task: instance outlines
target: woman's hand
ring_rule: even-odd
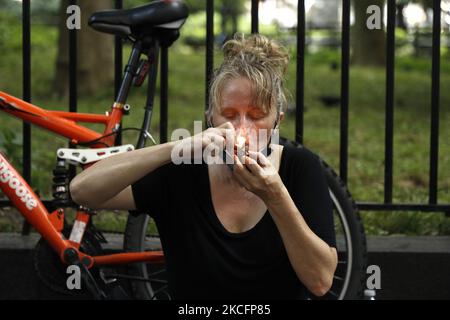
[[[196,141],[201,140],[202,150],[209,146],[213,144],[222,149],[226,147],[225,143],[227,139],[234,142],[235,134],[235,130],[233,125],[229,122],[226,122],[217,127],[213,127],[209,128],[202,132],[198,134],[193,136],[194,145]]]
[[[267,205],[269,202],[280,201],[285,192],[287,191],[279,175],[277,170],[269,160],[260,152],[249,151],[249,155],[241,157],[242,161],[236,155],[234,156],[235,164],[233,173],[237,181],[245,188],[260,197]]]
[[[181,141],[182,144],[188,144],[193,152],[196,147],[201,147],[202,150],[209,146],[215,145],[220,148],[223,149],[225,145],[226,139],[231,139],[229,140],[234,141],[235,130],[231,122],[226,122],[217,127],[209,128],[191,137],[186,138]]]
[[[185,138],[177,142],[177,144],[172,153],[172,160],[181,156],[183,158],[192,158],[203,157],[203,152],[205,148],[222,150],[226,148],[227,141],[234,142],[235,134],[235,130],[233,126],[230,122],[226,122],[217,127],[211,127],[193,136]],[[183,156],[179,155],[182,150]]]

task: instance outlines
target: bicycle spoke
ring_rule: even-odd
[[[150,272],[150,274],[151,276],[156,275],[157,275],[166,271],[166,269],[162,269],[154,272]]]
[[[341,277],[334,275],[333,278],[340,281],[344,281],[345,280]]]
[[[158,289],[159,290],[154,291],[154,293],[151,297],[150,300],[153,300],[156,296],[158,293],[163,292],[166,294],[169,299],[170,299],[170,295],[164,290],[168,288],[168,285],[165,285]]]
[[[167,283],[167,280],[159,279],[148,278],[142,277],[134,276],[123,274],[111,274],[107,276],[108,280],[110,278],[116,278],[132,280],[137,281],[147,282],[164,283],[164,284]]]
[[[331,290],[330,289],[328,293],[337,298],[338,296],[338,294],[337,294]]]

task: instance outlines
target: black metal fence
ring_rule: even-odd
[[[433,18],[431,90],[431,120],[429,170],[428,203],[392,203],[393,175],[394,95],[395,89],[394,77],[395,55],[395,25],[396,13],[395,0],[387,0],[386,63],[385,129],[384,184],[384,201],[380,203],[369,203],[357,202],[359,210],[372,211],[405,211],[442,212],[450,213],[450,204],[438,203],[437,195],[438,185],[439,123],[440,73],[440,31],[441,21],[440,8],[441,0],[433,0]],[[340,156],[339,173],[342,180],[347,181],[348,171],[349,80],[350,54],[350,0],[342,0],[341,60],[340,115]],[[295,135],[297,142],[302,143],[304,126],[305,30],[305,0],[298,0],[297,56],[296,81],[296,93],[295,97],[296,107]],[[23,36],[23,97],[25,101],[31,102],[30,23],[30,0],[22,0],[23,12],[22,16]],[[160,142],[166,142],[168,134],[168,49],[162,49],[161,55],[160,74]],[[206,0],[206,50],[205,71],[206,75],[205,92],[205,109],[208,103],[208,86],[213,70],[214,30],[214,0]],[[77,60],[76,56],[77,44],[77,30],[69,30],[69,111],[77,112]],[[23,177],[31,183],[31,132],[29,124],[23,123]],[[118,91],[122,74],[122,43],[120,37],[115,38],[115,94]],[[257,33],[259,23],[258,14],[259,0],[251,0],[251,33]],[[114,0],[114,6],[118,9],[122,8],[123,0]],[[1,201],[0,206],[11,206],[10,201]],[[71,0],[69,4],[76,4],[77,0]]]

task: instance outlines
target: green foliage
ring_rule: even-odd
[[[431,59],[400,55],[396,59],[394,150],[394,202],[426,203],[428,194],[430,83]],[[352,67],[350,71],[349,138],[349,169],[348,186],[356,200],[382,202],[383,192],[385,70],[377,68],[360,68]],[[339,107],[327,107],[321,100],[321,96],[340,96],[340,51],[328,49],[306,54],[305,67],[305,115],[304,144],[319,154],[336,170],[339,166]],[[183,43],[183,39],[189,34],[201,37],[204,31],[204,13],[200,12],[191,16],[182,30],[181,37],[169,51],[169,133],[176,128],[182,127],[192,131],[194,120],[203,119],[204,99],[205,58],[203,49],[197,51]],[[56,28],[35,24],[32,34],[32,89],[33,103],[49,109],[67,109],[67,101],[60,101],[47,94],[51,92],[56,48]],[[414,234],[421,235],[450,234],[450,219],[439,213],[397,212],[362,212],[364,223],[369,234]],[[4,49],[0,61],[0,90],[21,97],[21,34],[20,21],[9,15],[10,24],[3,23],[3,16],[0,20],[0,35],[7,43],[0,42]],[[33,126],[32,131],[32,186],[40,191],[43,197],[50,198],[51,171],[55,163],[56,148],[67,146],[68,141]],[[450,127],[444,124],[450,123],[450,91],[443,89],[450,87],[450,63],[447,58],[441,60],[441,95],[439,167],[439,183],[438,198],[440,203],[450,203],[450,194]],[[17,168],[21,168],[22,124],[4,113],[0,113],[0,147]],[[110,108],[112,101],[112,88],[106,88],[94,96],[79,96],[78,108],[80,112],[104,113]],[[131,114],[124,119],[124,126],[140,127],[142,119],[142,108],[145,103],[145,83],[141,89],[133,90],[128,102],[132,107]],[[99,214],[99,228],[120,231],[126,216],[110,212]],[[292,60],[288,70],[287,83],[289,91],[295,96],[296,55],[294,42],[290,46]],[[281,127],[282,135],[292,139],[295,131],[295,119],[291,109]],[[158,140],[159,122],[159,96],[156,96],[151,132]],[[291,35],[274,29],[263,32],[289,43]],[[0,231],[15,229],[10,221],[5,222],[0,215]],[[137,136],[131,131],[124,134],[124,143],[135,143]],[[216,66],[222,59],[217,50],[214,59]],[[124,63],[130,50],[129,46],[124,47]],[[249,29],[248,21],[241,25]],[[97,131],[102,128],[88,125]]]
[[[21,49],[22,44],[22,40],[21,31],[22,33],[20,16],[18,16],[11,14],[7,11],[0,10],[0,49],[2,53],[6,51],[11,51],[16,52]]]
[[[214,3],[214,11],[220,12],[225,7],[226,12],[230,14],[234,14],[239,15],[245,13],[245,6],[246,0],[215,0]],[[202,0],[184,0],[189,9],[190,13],[195,13],[206,10],[206,1]]]
[[[442,213],[398,212],[394,214],[388,212],[375,212],[371,213],[362,213],[365,227],[368,234],[377,235],[396,235],[400,234],[412,236],[415,235],[446,235],[450,234],[450,219]]]
[[[21,132],[19,133],[10,128],[5,126],[0,126],[0,150],[4,152],[7,156],[10,161],[19,167],[23,166],[22,165],[22,137]],[[2,114],[2,115],[3,118],[6,115]]]

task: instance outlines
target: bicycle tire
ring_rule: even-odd
[[[158,290],[160,290],[162,286],[161,284],[156,285],[155,283],[151,283],[151,277],[149,275],[149,265],[145,263],[132,263],[127,268],[127,272],[129,275],[141,278],[149,279],[150,281],[134,281],[130,280],[131,293],[133,298],[139,300],[153,300],[161,297],[165,298],[166,297],[170,299],[167,292],[163,291],[161,295],[158,295]],[[124,235],[124,243],[123,247],[125,252],[141,252],[146,250],[145,246],[147,226],[151,218],[146,214],[137,214],[131,210],[127,220]],[[161,270],[159,265],[157,265],[158,272]]]
[[[322,299],[352,300],[363,299],[364,287],[364,282],[366,278],[367,252],[367,246],[364,228],[357,206],[351,194],[346,185],[335,171],[319,156],[315,153],[323,167],[333,205],[335,226],[338,218],[343,230],[343,235],[336,232],[338,255],[338,267],[335,273],[333,284],[329,292]],[[300,148],[304,147],[301,144],[284,138],[280,138],[280,144]],[[342,289],[338,292],[334,292],[340,283],[342,283]],[[337,275],[344,272],[344,277]],[[345,272],[341,270],[345,268]]]
[[[344,235],[337,234],[338,258],[339,262],[334,278],[333,285],[330,290],[322,299],[363,299],[363,293],[367,256],[365,232],[356,204],[345,184],[330,166],[322,159],[318,157],[323,167],[331,196],[335,213],[335,223],[339,220]],[[128,252],[136,252],[146,250],[146,232],[148,224],[151,218],[146,214],[131,214],[128,216],[124,238],[124,250]],[[155,298],[155,287],[151,282],[133,281],[130,284],[135,299],[151,299]],[[137,263],[129,266],[128,271],[130,275],[149,278],[148,264],[144,263]],[[280,143],[284,145],[289,145],[301,148],[301,144],[288,140],[284,138],[280,138]],[[310,296],[313,300],[316,297]],[[339,292],[335,292],[340,288]]]

